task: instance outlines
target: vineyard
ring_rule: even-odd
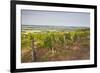
[[[38,62],[55,61],[59,61],[76,60],[82,60],[89,59],[90,55],[90,30],[88,29],[78,29],[74,31],[49,31],[33,32],[24,32],[26,31],[21,32],[21,61],[22,63],[33,62]]]

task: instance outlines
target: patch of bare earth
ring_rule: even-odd
[[[84,46],[82,46],[77,43],[73,44],[71,47],[65,48],[57,47],[59,48],[55,49],[55,51],[56,52],[52,53],[51,49],[43,48],[38,48],[36,51],[36,58],[35,62],[39,62],[54,61],[61,61],[76,60],[85,60],[90,58],[90,47]],[[23,49],[21,53],[21,62],[24,63],[32,62],[32,50],[30,49]]]

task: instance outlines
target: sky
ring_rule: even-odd
[[[46,11],[32,10],[21,10],[21,24],[24,25],[49,25],[50,27],[50,25],[54,26],[52,25],[57,26],[71,26],[78,27],[76,26],[83,27],[90,27],[90,13],[76,12],[70,12],[56,11],[58,12],[54,11]]]

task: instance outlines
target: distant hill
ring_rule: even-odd
[[[62,31],[66,31],[64,30],[68,31],[72,31],[78,29],[89,29],[89,27],[79,27],[67,26],[55,26],[43,25],[22,25],[21,29],[23,30],[21,31],[32,30],[37,30],[46,31],[51,30]]]

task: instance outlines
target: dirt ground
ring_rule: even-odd
[[[77,44],[78,45],[74,45],[69,48],[61,48],[55,49],[54,53],[51,53],[53,52],[49,49],[43,48],[38,48],[36,51],[36,57],[35,55],[36,59],[35,57],[36,60],[34,61],[32,61],[32,49],[23,49],[21,52],[21,61],[22,63],[35,62],[39,62],[54,61],[60,61],[75,60],[85,60],[90,58],[90,51],[89,46],[87,49],[87,46],[81,46]]]

